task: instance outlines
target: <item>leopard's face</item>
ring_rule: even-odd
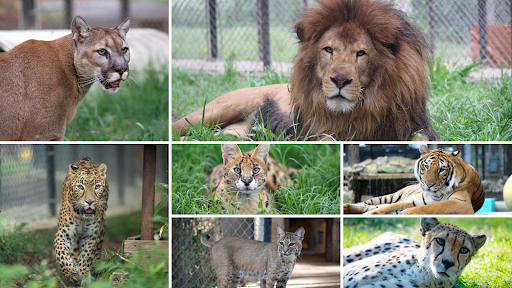
[[[106,165],[104,164],[99,165],[88,158],[84,157],[76,163],[70,166],[69,172],[71,176],[69,195],[67,199],[71,206],[74,213],[81,218],[88,219],[94,218],[98,212],[103,213],[107,206],[108,194],[108,185],[106,177]]]

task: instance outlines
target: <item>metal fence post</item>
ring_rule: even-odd
[[[71,24],[71,22],[73,18],[73,0],[66,0],[65,3],[65,20],[64,27],[69,28]]]
[[[118,183],[119,187],[118,191],[119,197],[119,204],[123,206],[125,205],[125,201],[124,197],[125,191],[125,181],[124,177],[125,173],[124,153],[125,153],[124,145],[119,145],[116,150],[117,152],[118,167],[117,178]]]
[[[47,171],[48,184],[49,196],[50,215],[52,216],[56,216],[56,198],[55,171],[55,156],[54,145],[46,145]]]
[[[22,3],[22,7],[23,25],[22,29],[35,29],[36,27],[36,5],[35,0],[23,0]]]
[[[267,68],[271,66],[270,47],[270,42],[269,19],[269,0],[257,0],[257,15],[258,35],[259,55],[260,61],[263,61],[263,65]]]
[[[124,21],[128,16],[129,18],[129,0],[121,0],[121,20],[119,21]]]
[[[154,185],[155,181],[156,169],[156,145],[144,145],[143,181],[142,202],[142,208],[141,215],[142,213],[141,230],[141,240],[153,240],[153,224],[152,219],[154,212],[155,186]]]
[[[218,49],[217,28],[217,16],[216,9],[217,7],[216,0],[208,0],[209,21],[210,33],[210,40],[211,58],[216,59],[218,58]]]
[[[428,5],[428,15],[429,29],[431,44],[433,49],[435,49],[435,22],[434,3],[435,5],[434,0],[428,0],[427,7]]]
[[[479,52],[480,60],[482,64],[487,65],[488,60],[487,41],[487,11],[486,7],[487,1],[485,0],[478,0],[478,16],[479,38]]]

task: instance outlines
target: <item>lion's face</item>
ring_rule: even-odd
[[[326,104],[328,109],[335,113],[347,113],[354,109],[358,103],[363,90],[370,80],[369,70],[372,57],[376,52],[369,36],[362,30],[354,34],[358,35],[356,38],[344,39],[339,36],[341,28],[334,27],[326,31],[322,36],[318,42],[316,48],[319,55],[318,60],[318,65],[316,69],[316,74],[322,82],[322,97],[326,97]]]

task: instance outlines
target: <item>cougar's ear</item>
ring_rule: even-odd
[[[230,161],[236,158],[237,157],[242,155],[242,153],[238,146],[235,144],[222,144],[221,146],[223,161],[224,165],[225,165]]]
[[[129,27],[131,21],[129,17],[125,19],[121,24],[117,26],[114,30],[118,30],[121,34],[124,39],[126,38],[126,34],[128,33]]]
[[[75,41],[81,42],[85,39],[88,38],[92,30],[92,29],[88,24],[82,17],[78,16],[76,16],[72,21],[71,25],[72,37]]]

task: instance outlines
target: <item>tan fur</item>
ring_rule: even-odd
[[[218,169],[213,171],[208,182],[212,184],[212,195],[214,203],[218,203],[227,204],[236,209],[238,214],[254,214],[264,209],[267,213],[271,213],[271,206],[275,206],[276,200],[265,186],[266,185],[268,168],[267,164],[269,144],[261,144],[248,153],[242,153],[237,144],[222,144],[223,162],[222,172]]]
[[[129,28],[129,17],[115,29],[91,28],[79,15],[73,19],[71,27],[73,33],[53,41],[43,41],[29,40],[24,42],[5,53],[0,53],[0,122],[0,140],[62,140],[65,133],[66,124],[74,118],[79,103],[88,91],[93,82],[99,81],[103,89],[110,93],[115,93],[119,88],[119,81],[127,79],[129,73],[128,68],[130,53],[125,38]],[[97,81],[96,76],[103,79]],[[106,54],[100,55],[104,50]]]
[[[319,6],[305,9],[303,15],[295,25],[297,35],[300,41],[299,51],[295,59],[290,83],[238,90],[221,96],[206,105],[204,125],[210,127],[217,124],[230,134],[241,135],[250,133],[250,121],[258,117],[260,107],[263,111],[273,102],[273,110],[262,112],[266,125],[275,135],[285,129],[289,135],[299,136],[297,131],[310,131],[309,135],[331,135],[337,140],[411,140],[415,134],[421,134],[424,140],[439,140],[439,136],[433,129],[425,109],[428,83],[425,68],[428,64],[428,46],[421,32],[398,10],[389,3],[381,1],[324,0],[319,2]],[[173,127],[184,136],[188,127],[187,119],[192,123],[200,123],[203,113],[200,109],[173,123]]]
[[[295,233],[285,232],[278,224],[277,228],[278,234],[278,241],[275,243],[268,243],[236,237],[225,237],[215,242],[209,240],[210,236],[206,234],[201,235],[201,242],[205,245],[212,248],[211,254],[212,262],[218,277],[217,282],[219,288],[237,287],[242,276],[251,276],[266,279],[266,288],[285,288],[286,284],[292,273],[297,258],[301,252],[305,231],[301,226]]]
[[[478,173],[473,167],[462,159],[459,152],[448,152],[442,149],[430,150],[423,144],[420,148],[422,155],[415,163],[415,174],[419,184],[408,186],[392,194],[373,198],[361,203],[351,204],[344,204],[344,214],[350,214],[435,214],[473,214],[480,209],[485,199],[485,192]]]

